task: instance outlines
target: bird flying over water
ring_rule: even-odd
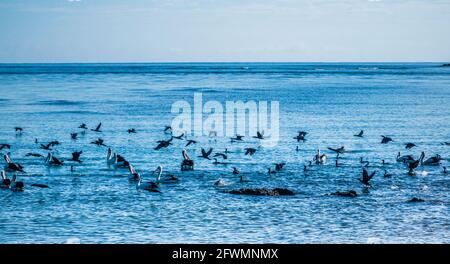
[[[192,144],[196,144],[198,142],[194,140],[187,140],[188,142],[185,147],[186,147]]]
[[[207,151],[204,150],[206,149],[201,148],[201,156],[197,156],[200,157],[210,160],[209,156],[210,156],[213,150],[213,148],[211,148]]]
[[[158,150],[162,148],[166,148],[173,143],[170,142],[174,139],[173,138],[172,136],[169,140],[161,140],[156,142],[160,143],[154,148],[154,150]]]
[[[11,147],[11,145],[9,144],[0,144],[0,150],[3,150],[5,148],[10,149]]]
[[[361,129],[359,133],[354,135],[356,137],[363,137],[364,131],[362,130]]]
[[[133,133],[137,133],[135,129],[133,128],[129,129],[126,131],[130,134]]]
[[[363,169],[362,178],[358,180],[366,186],[371,186],[369,182],[374,176],[376,173],[376,171],[374,171],[369,177],[369,175],[368,171],[364,168]]]
[[[103,132],[99,129],[101,129],[102,123],[100,122],[95,129],[91,129],[92,131],[97,132]]]

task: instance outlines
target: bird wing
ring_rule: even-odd
[[[96,131],[100,130],[102,123],[100,122],[96,128],[95,130],[98,130]]]
[[[213,149],[214,148],[211,148],[207,151],[209,152],[206,152],[207,157],[208,156],[212,153]]]

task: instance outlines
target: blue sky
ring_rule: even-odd
[[[309,0],[192,0],[188,1],[174,0],[138,0],[130,1],[108,0],[0,0],[0,62],[156,62],[189,61],[450,61],[450,1],[442,0]]]

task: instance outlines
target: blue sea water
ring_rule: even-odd
[[[0,64],[0,143],[10,143],[11,158],[24,166],[27,173],[17,175],[26,185],[24,193],[0,189],[0,243],[63,243],[74,241],[85,243],[450,243],[450,175],[442,174],[442,166],[449,166],[450,147],[440,144],[450,140],[450,68],[434,63],[157,63],[151,64]],[[196,163],[194,172],[180,172],[181,152],[187,141],[175,140],[170,148],[155,151],[156,141],[167,137],[161,130],[172,122],[171,105],[178,100],[192,101],[195,92],[201,92],[204,100],[280,101],[280,141],[276,147],[260,147],[253,157],[244,155],[243,148],[260,146],[257,139],[244,138],[245,142],[231,144],[228,138],[189,137],[200,142],[187,148]],[[134,183],[129,183],[127,170],[109,168],[106,163],[106,149],[89,143],[100,137],[117,152],[126,157],[146,179],[152,179],[151,172],[161,163],[165,171],[181,178],[178,183],[161,185],[161,194],[137,191]],[[62,143],[53,150],[56,156],[67,159],[74,150],[83,150],[82,164],[76,164],[74,173],[70,171],[70,162],[59,168],[45,166],[42,159],[24,156],[27,152],[47,153],[34,143],[35,138],[45,143],[55,139]],[[444,159],[441,166],[419,166],[416,176],[408,176],[406,166],[395,161],[397,151],[418,157],[423,150],[429,156],[439,153]],[[296,191],[296,196],[266,197],[232,195],[222,191],[248,187],[282,187]],[[228,165],[213,165],[211,161],[197,158],[201,147],[214,147],[214,152],[229,149]],[[364,188],[359,181],[362,169],[360,157],[370,162],[369,171],[378,171],[369,189]],[[306,173],[302,166],[312,159],[318,148],[330,157],[326,164],[312,166]],[[70,138],[70,132],[79,132],[78,126],[83,122],[92,128],[102,121],[102,134],[88,131],[76,140]],[[341,156],[342,167],[335,168],[334,155],[326,148],[345,146],[350,152]],[[267,167],[282,161],[288,163],[283,171],[272,176],[267,173]],[[327,196],[329,192],[356,190],[359,195],[355,198]],[[307,141],[298,143],[293,138],[299,130],[308,131]],[[239,183],[239,178],[231,173],[234,165],[249,182]],[[220,177],[231,185],[218,188],[212,184]],[[381,135],[390,135],[394,141],[388,144],[380,144]],[[42,189],[31,187],[32,183],[48,184],[50,188]],[[414,142],[418,146],[410,150],[404,148],[405,142]],[[15,126],[23,126],[24,132],[19,137],[14,131]],[[412,197],[422,198],[426,202],[408,203]],[[365,131],[364,138],[353,137],[361,128]],[[138,134],[127,134],[127,128],[136,128]],[[383,178],[384,169],[394,175],[390,178]],[[382,158],[389,164],[382,167]]]

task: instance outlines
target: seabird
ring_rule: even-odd
[[[9,188],[11,183],[11,180],[7,178],[6,174],[4,170],[3,170],[0,172],[2,180],[0,183],[0,188]]]
[[[257,135],[252,137],[254,138],[261,139],[261,140],[264,139],[264,135],[263,137],[264,131],[261,132],[257,131]]]
[[[362,179],[357,179],[366,186],[371,186],[369,182],[374,176],[376,173],[376,171],[375,171],[369,176],[368,170],[364,169],[363,168]]]
[[[71,134],[71,139],[75,139],[73,140],[77,139],[78,133],[71,133],[70,136]]]
[[[381,143],[384,144],[386,144],[392,141],[393,141],[392,138],[382,135],[381,134],[382,139]]]
[[[171,133],[172,131],[172,127],[170,126],[165,126],[164,131],[164,133]]]
[[[82,161],[79,159],[81,155],[84,152],[82,151],[76,151],[72,153],[72,158],[69,160],[81,163]]]
[[[55,157],[50,153],[49,152],[45,161],[46,164],[50,166],[61,166],[63,165],[63,161],[62,161]]]
[[[392,174],[390,174],[386,171],[388,170],[384,170],[384,175],[382,175],[386,178],[392,177]]]
[[[216,154],[212,157],[219,157],[219,156],[223,158],[223,159],[227,159],[229,157],[225,154],[221,153],[214,153]]]
[[[0,144],[0,151],[4,149],[5,148],[10,149],[11,147],[11,145],[9,144]]]
[[[334,148],[328,147],[328,149],[337,153],[338,154],[343,154],[345,152],[345,148],[346,147],[342,146],[339,148]]]
[[[206,153],[205,149],[201,148],[201,156],[197,156],[200,157],[210,160],[210,158],[209,157],[213,150],[213,148],[210,148]]]
[[[246,148],[243,150],[247,151],[245,153],[245,155],[248,155],[253,156],[255,154],[256,150],[255,148]]]
[[[173,143],[170,142],[174,139],[173,138],[172,136],[169,140],[161,140],[156,142],[160,143],[154,148],[154,150],[158,150],[162,148],[166,148]]]
[[[425,160],[424,161],[425,155],[424,151],[423,153],[422,151],[421,158],[421,164],[424,165],[439,165],[441,160],[441,158],[439,154],[436,154],[436,155],[429,158]]]
[[[126,131],[130,134],[133,133],[137,133],[135,129],[133,128],[129,129]]]
[[[447,174],[448,173],[445,166],[443,166],[443,174]]]
[[[185,134],[183,132],[181,135],[177,136],[173,136],[173,138],[177,139],[182,140]]]
[[[135,178],[134,180],[137,181],[136,188],[136,189],[140,190],[144,190],[152,192],[161,192],[158,190],[158,186],[159,187],[157,183],[151,181],[147,182],[142,182],[142,177],[136,172],[134,170],[130,164],[130,172],[133,171],[132,173]]]
[[[52,147],[52,143],[51,142],[47,144],[48,145],[41,144],[40,148],[46,150],[52,150],[51,147]]]
[[[185,147],[187,147],[192,144],[196,144],[198,142],[194,140],[187,140],[187,143]]]
[[[403,155],[402,157],[400,152],[398,152],[396,159],[397,162],[401,162],[406,163],[413,162],[414,160],[413,156],[411,155]]]
[[[293,138],[297,140],[298,143],[300,140],[304,141],[306,140],[305,137],[307,134],[307,132],[303,131],[299,131],[297,136]]]
[[[20,134],[23,132],[23,128],[21,127],[15,127],[14,129],[16,130],[14,131]]]
[[[4,158],[5,160],[7,164],[6,163],[5,169],[6,171],[19,172],[25,173],[24,169],[23,171],[23,166],[19,164],[12,162],[12,161],[7,153],[6,155],[5,153]]]
[[[10,189],[14,191],[23,191],[24,189],[24,183],[21,181],[16,181],[17,176],[14,174],[11,180]]]
[[[243,141],[243,137],[245,136],[237,135],[233,138],[231,138],[231,142],[239,141]]]
[[[278,171],[282,170],[283,168],[286,164],[285,162],[280,162],[282,163],[276,163],[275,166],[275,170]]]
[[[38,153],[28,153],[24,156],[28,157],[31,156],[36,157],[43,158],[44,156]]]
[[[408,163],[408,167],[409,169],[408,174],[410,175],[414,175],[414,169],[416,169],[419,165],[422,159],[422,155],[420,159],[412,161]]]
[[[104,146],[106,147],[105,143],[104,145],[104,140],[100,138],[99,138],[96,140],[91,142],[91,144],[94,144],[98,146]]]
[[[317,151],[316,155],[315,155],[313,160],[317,163],[315,164],[322,164],[326,162],[327,158],[328,157],[324,154],[321,154],[319,149],[318,151],[317,149]]]
[[[408,149],[410,149],[417,146],[413,143],[409,142],[405,144],[405,148]]]
[[[359,133],[354,135],[356,137],[363,137],[364,131],[362,130],[361,129]]]
[[[236,175],[241,173],[240,172],[236,167],[233,167],[233,169],[232,173]]]
[[[78,128],[84,129],[88,129],[87,125],[84,123],[82,123]]]
[[[91,129],[92,131],[97,132],[102,132],[100,129],[102,125],[102,123],[100,122],[95,129]]]

